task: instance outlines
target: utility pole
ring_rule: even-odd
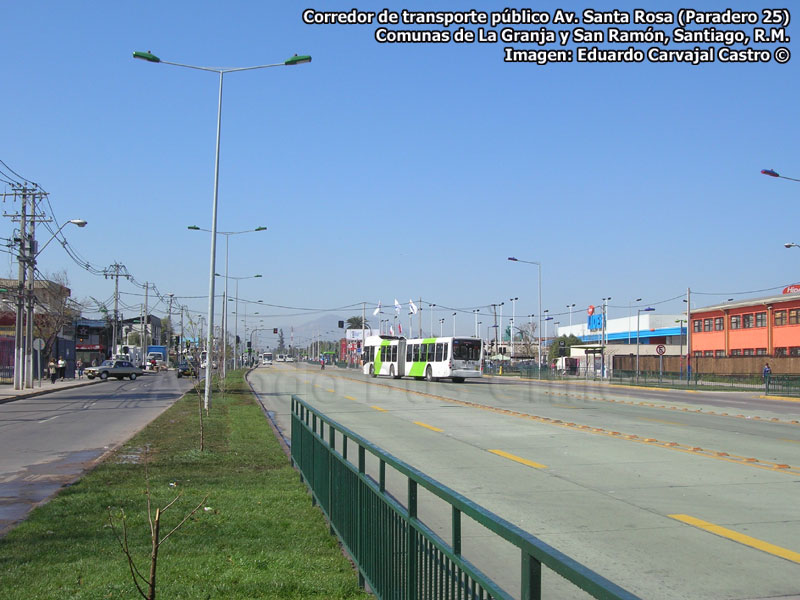
[[[184,348],[184,321],[183,319],[184,307],[182,304],[180,307],[181,312],[180,313],[180,328],[179,347],[179,351],[181,355],[185,355]],[[180,357],[177,357],[179,361],[180,363]]]
[[[148,299],[149,283],[147,281],[144,285],[145,289],[145,298],[143,306],[142,327],[141,343],[142,347],[142,357],[144,361],[146,359],[147,345],[147,327],[148,315],[147,316],[148,309]]]
[[[168,316],[170,329],[167,344],[167,364],[169,364],[168,355],[169,357],[169,348],[173,345],[174,335],[174,328],[172,322],[172,306],[174,294],[170,292],[169,297]],[[176,365],[178,361],[179,363],[178,349],[176,349]],[[162,334],[162,341],[163,339],[163,332]]]
[[[23,389],[24,379],[24,359],[23,336],[24,300],[26,271],[25,266],[28,259],[26,239],[27,211],[28,199],[27,188],[22,187],[22,204],[19,218],[20,218],[19,240],[20,246],[18,258],[18,276],[17,305],[15,329],[15,352],[14,375],[14,390]]]
[[[114,307],[112,329],[111,355],[112,357],[117,353],[118,339],[119,317],[118,307],[119,309],[119,278],[123,277],[130,280],[130,276],[125,266],[116,262],[103,270],[104,279],[112,278],[115,280],[114,297]]]
[[[51,222],[45,215],[36,213],[37,202],[48,195],[35,185],[31,188],[24,185],[12,185],[12,191],[0,193],[0,197],[4,201],[9,197],[14,201],[21,199],[20,213],[9,214],[4,212],[4,216],[11,218],[13,222],[19,222],[19,237],[13,240],[19,244],[18,259],[18,274],[16,308],[14,366],[14,390],[33,386],[33,352],[32,348],[34,327],[34,314],[35,296],[34,292],[35,274],[35,260],[37,252],[35,240],[35,222]]]
[[[36,205],[37,195],[35,191],[30,196],[31,211],[28,221],[27,258],[26,297],[26,311],[24,347],[25,353],[24,378],[24,387],[33,389],[33,350],[34,310],[35,256],[36,252],[35,241]]]

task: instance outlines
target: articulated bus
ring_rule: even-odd
[[[467,378],[482,377],[483,344],[481,339],[468,337],[439,337],[410,339],[381,335],[367,337],[364,346],[364,360],[363,373],[371,376],[386,375],[395,378],[406,376],[432,381],[450,377],[453,382],[460,383]]]

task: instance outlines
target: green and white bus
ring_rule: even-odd
[[[457,383],[461,383],[467,378],[482,377],[483,344],[481,339],[469,337],[437,337],[409,339],[381,335],[367,337],[364,347],[364,361],[363,372],[373,377],[384,375],[396,378],[406,376],[431,381],[448,378]]]

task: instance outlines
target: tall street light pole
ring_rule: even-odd
[[[602,346],[601,363],[601,375],[605,380],[606,374],[606,363],[605,359],[607,339],[607,330],[606,326],[607,318],[607,308],[608,302],[612,297],[605,297],[601,299],[603,303],[602,308],[603,308],[602,317],[602,331],[601,342]]]
[[[247,279],[257,278],[261,278],[262,274],[257,274],[252,276],[236,277],[232,276],[228,278],[235,280],[236,284],[235,303],[235,310],[237,317],[235,324],[234,338],[235,342],[234,353],[234,369],[239,369],[239,364],[238,319],[239,310],[238,299],[239,301],[238,287],[239,281]]]
[[[514,355],[514,336],[515,314],[515,304],[519,297],[515,297],[510,299],[512,306],[512,314],[510,326],[510,339],[511,349],[510,356],[513,361]]]
[[[282,66],[291,66],[311,62],[311,56],[307,55],[300,56],[296,55],[280,63],[228,69],[190,65],[164,61],[150,52],[135,51],[132,58],[154,63],[160,63],[187,68],[218,73],[219,77],[218,110],[215,157],[214,184],[212,210],[212,225],[211,232],[209,278],[208,311],[208,333],[207,342],[209,355],[206,364],[204,399],[204,407],[207,413],[210,407],[212,364],[211,356],[213,337],[213,329],[215,281],[214,275],[215,271],[218,195],[222,99],[224,74],[226,73]]]
[[[639,379],[639,367],[640,345],[640,316],[641,312],[647,312],[656,310],[652,307],[648,307],[643,309],[637,309],[637,330],[636,341],[637,345],[636,366],[636,382],[638,385]]]
[[[216,231],[216,235],[224,235],[226,239],[225,250],[225,284],[223,298],[223,308],[221,317],[222,323],[222,377],[224,378],[227,373],[227,332],[228,327],[227,310],[228,290],[229,242],[230,236],[256,232],[266,231],[268,229],[262,225],[250,230],[236,231]],[[191,225],[186,228],[193,231],[198,231],[211,232],[211,230],[201,228],[195,225]],[[215,273],[216,277],[220,275]]]
[[[573,303],[565,306],[569,309],[569,321],[570,329],[572,326],[572,310],[576,305],[577,304]]]
[[[641,298],[637,298],[637,299],[630,301],[629,302],[629,317],[627,326],[628,330],[628,345],[632,344],[631,343],[631,331],[630,323],[632,311],[632,305],[634,302],[638,303],[643,299]]]
[[[542,266],[540,262],[536,261],[529,261],[518,259],[514,257],[508,257],[509,262],[510,261],[536,265],[538,268],[538,316],[539,321],[538,326],[539,339],[538,358],[538,378],[541,379],[542,335],[541,327],[542,323]]]

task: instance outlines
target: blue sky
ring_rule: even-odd
[[[265,225],[269,231],[230,238],[230,276],[264,275],[239,284],[240,298],[282,306],[328,308],[412,299],[468,309],[519,297],[517,315],[537,312],[536,267],[507,262],[508,255],[543,263],[543,307],[557,314],[576,302],[576,312],[611,295],[611,317],[627,315],[630,300],[657,303],[693,290],[697,306],[797,282],[800,254],[782,243],[800,240],[800,184],[763,177],[762,167],[798,178],[797,57],[785,65],[712,64],[706,65],[503,64],[503,44],[378,45],[371,26],[313,26],[302,23],[302,9],[466,10],[474,6],[456,2],[390,3],[165,2],[161,4],[39,1],[5,3],[1,29],[4,45],[1,160],[48,191],[58,221],[84,217],[88,227],[64,229],[72,246],[95,266],[123,263],[139,282],[153,281],[162,294],[173,293],[196,314],[207,310],[209,235],[185,229],[190,224],[210,229],[218,78],[213,74],[132,60],[132,50],[150,50],[165,60],[207,66],[243,66],[279,62],[295,53],[313,55],[312,64],[233,74],[225,77],[218,229],[231,232]],[[111,298],[113,283],[79,268],[56,243],[39,256],[43,273],[67,269],[75,298]],[[270,308],[264,326],[295,327],[320,315]],[[635,3],[601,1],[593,4],[536,3],[541,10],[632,9]],[[771,4],[694,2],[693,8],[755,10]],[[123,282],[124,304],[140,304],[142,290]],[[2,275],[16,276],[16,265],[6,253]],[[680,300],[657,305],[663,313],[682,310]],[[472,330],[472,315],[462,318],[464,334]],[[10,237],[12,224],[4,218],[3,236]],[[663,2],[658,8],[675,11],[680,5]],[[333,312],[344,317],[361,312],[347,309]]]

